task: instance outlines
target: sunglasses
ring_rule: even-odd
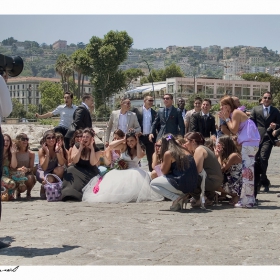
[[[271,100],[271,97],[263,97],[263,99],[266,99]]]
[[[148,102],[154,102],[154,100],[148,100]]]
[[[78,135],[74,138],[82,138],[84,136],[80,135]]]
[[[25,137],[21,138],[21,141],[29,141],[29,138],[23,138]]]
[[[57,139],[56,138],[55,136],[49,136],[51,137],[46,137],[47,140]]]
[[[169,100],[171,98],[169,97],[167,98],[163,98],[163,100]]]
[[[159,148],[162,146],[157,144],[155,145],[158,149]]]

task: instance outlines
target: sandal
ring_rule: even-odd
[[[201,206],[201,202],[200,199],[197,200],[192,197],[190,200],[191,206],[194,207],[200,207]]]
[[[30,193],[27,193],[26,195],[26,199],[28,200],[32,200],[30,199],[32,198]]]

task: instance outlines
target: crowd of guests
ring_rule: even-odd
[[[35,153],[29,150],[28,136],[21,132],[13,142],[9,134],[4,134],[3,175],[10,179],[9,199],[21,199],[21,194],[26,193],[26,199],[31,199],[31,192],[37,180],[41,184],[40,197],[46,199],[45,188],[47,174],[54,174],[63,181],[61,201],[86,201],[91,203],[100,202],[114,203],[171,200],[170,210],[175,211],[181,210],[188,202],[193,207],[211,206],[217,198],[221,200],[229,200],[229,204],[238,207],[251,208],[256,205],[256,197],[262,183],[267,192],[270,183],[266,175],[268,160],[272,146],[277,144],[277,137],[280,132],[280,112],[271,106],[272,95],[267,91],[263,96],[261,105],[254,108],[250,115],[241,105],[237,97],[224,96],[220,101],[219,126],[215,122],[215,117],[210,114],[211,100],[207,99],[195,98],[193,111],[185,111],[185,101],[181,98],[178,102],[178,108],[173,107],[173,96],[167,93],[164,97],[165,107],[156,112],[151,108],[154,100],[151,96],[144,97],[144,106],[130,110],[130,100],[122,100],[120,110],[113,111],[109,121],[105,137],[106,147],[104,152],[98,149],[94,141],[95,133],[91,127],[81,127],[83,120],[89,125],[88,113],[93,106],[92,96],[84,96],[82,105],[74,109],[72,122],[69,121],[69,114],[64,113],[67,119],[68,129],[55,128],[44,133],[38,154],[39,160],[38,166],[34,167]],[[73,110],[71,93],[65,93],[66,106],[61,106],[53,112]],[[141,159],[147,154],[149,173],[141,169]],[[124,160],[126,168],[115,167],[118,160]],[[57,178],[49,176],[48,182],[55,182]],[[65,128],[66,122],[61,120],[61,126]],[[55,113],[49,113],[38,117],[45,117]],[[265,123],[262,128],[260,123]]]

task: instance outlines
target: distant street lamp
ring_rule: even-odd
[[[147,65],[149,71],[150,77],[151,75],[152,85],[153,91],[153,95],[155,102],[155,107],[156,105],[156,101],[154,89],[153,79],[150,69],[150,67],[147,61],[142,58],[142,59]]]

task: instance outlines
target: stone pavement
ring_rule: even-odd
[[[37,183],[33,192],[34,199],[3,203],[3,215],[1,223],[0,237],[1,241],[12,241],[11,247],[0,250],[0,262],[1,266],[32,265],[173,265],[280,265],[280,246],[278,241],[280,229],[280,199],[276,195],[280,189],[280,148],[273,148],[268,171],[272,186],[268,194],[262,193],[258,194],[259,206],[253,209],[235,209],[224,202],[222,206],[212,206],[206,211],[199,209],[192,209],[189,204],[187,209],[180,212],[169,212],[170,201],[159,202],[112,204],[94,204],[71,202],[47,202],[39,199],[39,184]]]

